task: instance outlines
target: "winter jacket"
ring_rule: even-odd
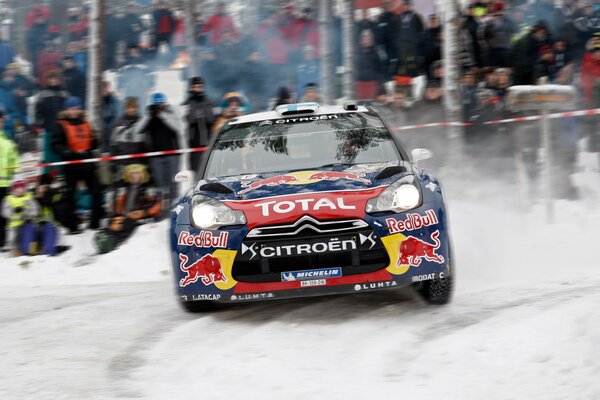
[[[52,51],[43,51],[38,55],[37,60],[37,69],[38,83],[41,87],[46,85],[46,74],[51,71],[55,70],[59,70],[61,67],[60,63],[63,57],[63,54],[58,52]]]
[[[490,20],[484,27],[483,37],[488,49],[510,49],[512,37],[518,30],[516,25],[508,17],[502,17],[502,18]]]
[[[8,139],[4,131],[0,129],[0,188],[9,188],[17,168],[19,160],[17,149],[15,144],[12,140]]]
[[[137,124],[142,119],[139,116],[131,117],[124,115],[114,124],[110,141],[110,150],[111,154],[115,155],[132,154],[145,152],[145,136],[142,132],[136,131]],[[141,162],[133,160],[136,164]]]
[[[147,113],[137,125],[134,131],[134,135],[144,134],[147,150],[152,152],[157,151],[175,150],[181,148],[180,143],[182,144],[179,117],[171,107],[162,110],[158,110],[153,106],[149,106]]]
[[[47,132],[51,132],[53,129],[60,112],[64,110],[64,102],[69,96],[68,92],[57,87],[48,87],[39,93],[35,108],[35,125],[42,126]]]
[[[97,141],[90,124],[82,117],[73,119],[62,118],[58,120],[52,132],[51,144],[54,151],[57,154],[65,161],[85,159],[92,157],[92,151],[97,148]]]
[[[103,97],[102,116],[102,134],[100,142],[100,148],[102,153],[110,152],[109,151],[110,142],[114,124],[118,116],[120,108],[119,102],[116,96],[111,93]]]
[[[374,47],[367,48],[361,47],[357,54],[356,61],[356,81],[380,81],[383,77],[383,69],[384,67],[378,53]]]
[[[123,39],[125,42],[126,46],[136,45],[140,45],[140,39],[141,33],[143,29],[143,24],[137,14],[133,13],[129,13],[124,16],[121,21],[123,28]]]
[[[14,61],[14,48],[11,43],[4,40],[0,40],[0,69],[4,69],[6,66]]]
[[[220,43],[222,39],[224,32],[229,31],[233,33],[234,38],[238,37],[237,29],[233,20],[231,16],[222,14],[216,14],[211,17],[202,28],[202,33],[210,33],[209,44],[214,46]]]
[[[595,84],[598,79],[600,79],[600,62],[593,59],[591,54],[585,54],[581,68],[581,81],[583,88],[584,102],[589,105],[592,100],[592,96]]]
[[[2,216],[8,220],[8,227],[12,229],[21,227],[27,221],[36,218],[39,214],[39,206],[30,192],[28,192],[22,196],[17,196],[10,194],[3,199],[2,206]]]
[[[173,34],[175,27],[175,21],[173,15],[171,11],[167,9],[159,9],[154,11],[153,16],[155,27],[155,34]]]
[[[85,106],[86,98],[86,88],[87,84],[85,75],[75,67],[67,69],[63,70],[63,77],[65,89],[69,92],[71,96],[75,96],[79,98]]]
[[[399,43],[417,43],[424,28],[424,25],[421,16],[413,11],[408,11],[403,13],[398,16],[397,29],[397,36]]]
[[[194,94],[190,93],[190,97],[182,104],[188,106],[187,114],[185,116],[187,127],[189,145],[191,148],[198,147],[202,147],[208,144],[211,128],[215,121],[215,117],[213,114],[213,103],[203,94]]]

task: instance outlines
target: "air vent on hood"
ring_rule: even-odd
[[[407,171],[406,167],[402,166],[390,166],[381,171],[375,178],[377,180],[381,180],[386,179],[398,174],[402,173],[407,172]]]
[[[229,188],[220,183],[208,183],[203,185],[198,189],[205,191],[208,191],[221,194],[230,194],[234,192]]]

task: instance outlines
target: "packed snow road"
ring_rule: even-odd
[[[562,399],[597,399],[600,394],[598,351],[600,347],[600,313],[594,311],[600,303],[600,281],[576,280],[537,285],[535,289],[516,287],[461,293],[450,307],[427,307],[408,290],[263,303],[225,308],[209,316],[187,315],[176,307],[168,282],[38,287],[27,291],[5,288],[0,297],[0,340],[2,344],[0,397],[4,399],[220,398],[228,399],[252,394],[257,397],[279,399],[333,398],[360,399],[404,393],[420,398],[485,399],[527,398]]]
[[[600,399],[600,347],[600,274],[597,258],[598,211],[578,204],[562,204],[558,222],[545,226],[541,207],[527,215],[494,211],[498,208],[460,202],[451,208],[452,227],[458,263],[458,285],[453,303],[443,307],[428,307],[408,289],[350,295],[258,303],[226,307],[210,315],[187,315],[176,303],[170,280],[165,223],[146,225],[121,248],[105,256],[92,256],[91,233],[63,238],[73,248],[59,257],[10,258],[0,254],[0,399],[228,399],[248,396],[265,399],[350,399],[411,397],[417,399]]]

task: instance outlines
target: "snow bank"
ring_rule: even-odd
[[[162,280],[167,279],[170,268],[167,244],[167,220],[157,224],[148,224],[143,226],[124,244],[118,249],[108,254],[102,255],[95,255],[95,250],[93,246],[93,231],[87,231],[80,235],[62,237],[62,244],[69,245],[71,249],[56,257],[40,256],[10,258],[7,253],[0,254],[0,286],[16,286],[27,287],[45,285],[94,284],[113,282],[136,282]]]

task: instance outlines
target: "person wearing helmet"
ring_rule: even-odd
[[[146,114],[137,125],[133,136],[142,135],[145,137],[146,147],[148,151],[153,152],[175,150],[180,149],[183,142],[181,136],[182,134],[178,116],[173,108],[169,105],[165,94],[159,92],[153,94],[150,99],[150,104],[147,108]],[[164,194],[166,200],[168,205],[178,197],[178,185],[174,181],[174,177],[177,173],[179,169],[179,155],[163,155],[149,158],[151,175],[156,185]],[[167,211],[170,207],[163,207]]]
[[[85,117],[80,99],[76,97],[69,97],[65,102],[64,106],[65,110],[61,115],[54,128],[51,141],[53,150],[61,157],[62,161],[71,161],[92,158],[97,151],[97,139],[90,124]],[[96,171],[95,163],[82,163],[80,164],[66,165],[64,169],[65,179],[68,190],[69,201],[71,205],[69,218],[66,226],[71,233],[79,233],[79,221],[76,213],[75,191],[79,182],[83,181],[87,187],[92,197],[92,211],[90,223],[90,229],[98,229],[102,215],[102,196],[100,183]]]

